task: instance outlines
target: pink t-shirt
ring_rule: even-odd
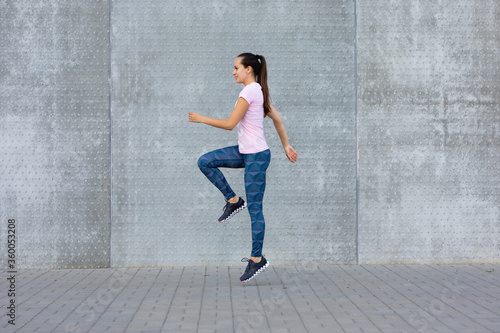
[[[264,151],[269,149],[264,134],[263,122],[264,118],[263,97],[262,89],[259,83],[253,82],[243,88],[239,95],[249,103],[248,109],[238,125],[238,138],[239,152],[242,154],[252,154]]]

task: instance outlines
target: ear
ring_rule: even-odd
[[[249,74],[253,71],[253,68],[250,66],[249,66],[244,69],[246,69],[246,73]]]

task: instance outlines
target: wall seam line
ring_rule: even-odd
[[[108,47],[108,67],[109,65],[108,74],[108,91],[109,97],[108,104],[109,126],[109,267],[112,268],[113,267],[112,244],[112,231],[113,217],[112,194],[113,188],[112,184],[113,176],[113,157],[112,153],[113,135],[112,110],[112,52],[112,48],[111,23],[112,0],[108,0],[108,36],[109,40]]]
[[[357,59],[358,51],[358,32],[357,9],[357,0],[354,0],[354,62],[355,102],[355,140],[356,148],[355,146],[356,176],[356,215],[355,219],[356,229],[356,235],[355,240],[356,244],[355,248],[356,254],[356,264],[360,265],[359,264],[359,149],[358,126],[358,57]]]

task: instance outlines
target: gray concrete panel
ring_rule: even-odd
[[[264,252],[274,262],[288,263],[298,258],[307,261],[354,263],[356,250],[355,127],[354,4],[350,1],[151,1],[147,3],[132,1],[112,1],[112,8],[112,194],[112,248],[113,266],[203,265],[209,263],[233,263],[250,254],[251,244],[250,221],[247,210],[223,225],[217,222],[224,204],[223,197],[198,169],[197,160],[203,153],[237,143],[237,131],[228,132],[203,125],[188,123],[188,112],[193,111],[215,118],[228,117],[243,86],[235,84],[232,74],[234,58],[240,53],[248,51],[266,56],[269,68],[269,82],[272,101],[284,118],[291,143],[301,156],[296,166],[287,160],[271,121],[266,119],[265,130],[273,155],[268,174],[264,206],[266,229]],[[236,193],[244,197],[243,170],[227,170],[225,174]]]
[[[484,1],[358,1],[358,65],[359,183],[359,263],[429,263],[497,261],[500,256],[500,112],[500,36],[500,6],[496,0]]]
[[[52,268],[109,267],[110,228],[109,211],[109,90],[108,86],[109,48],[109,7],[107,1],[0,1],[0,100],[1,106],[0,137],[0,237],[1,243],[0,260],[4,269],[7,264],[7,219],[16,219],[16,262],[14,268]]]

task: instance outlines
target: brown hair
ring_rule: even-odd
[[[264,118],[271,111],[270,106],[271,108],[270,100],[269,91],[267,83],[267,68],[266,61],[264,56],[250,53],[242,53],[237,57],[241,57],[241,63],[246,69],[249,65],[253,70],[257,81],[261,86],[263,94],[264,102]]]

